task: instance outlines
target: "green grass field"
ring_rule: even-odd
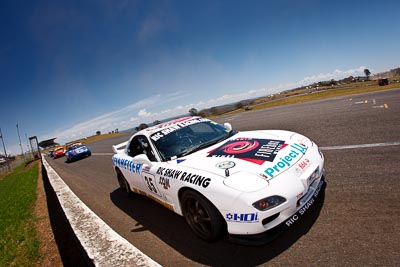
[[[25,168],[25,164],[20,165],[11,173],[0,178],[0,266],[32,266],[40,258],[39,247],[39,241],[36,235],[34,210],[35,204],[37,183],[39,167],[38,162],[34,162],[29,168]]]

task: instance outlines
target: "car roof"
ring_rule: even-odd
[[[78,142],[74,143],[68,144],[69,147],[80,145],[84,145],[80,142]]]
[[[207,119],[197,116],[189,116],[187,117],[183,117],[175,119],[156,125],[149,127],[138,132],[134,134],[134,136],[140,134],[148,136],[150,136],[155,133],[174,126],[176,125],[181,127],[185,127],[185,123],[192,120],[200,120],[209,121],[209,119]]]

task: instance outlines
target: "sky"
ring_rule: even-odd
[[[320,81],[363,75],[366,67],[372,74],[400,67],[400,30],[399,23],[400,1],[361,1],[235,0],[180,0],[37,0],[33,1],[1,0],[0,6],[0,127],[7,154],[17,155],[28,150],[28,138],[36,135],[39,141],[54,138],[61,144],[100,132],[107,133],[117,129],[121,131],[146,123],[188,113],[191,108],[202,109],[279,92]],[[0,154],[4,154],[1,143]]]

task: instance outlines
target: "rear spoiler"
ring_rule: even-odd
[[[122,153],[125,149],[127,144],[128,144],[129,141],[128,141],[121,143],[117,145],[113,145],[112,148],[114,152],[114,153],[119,154],[117,153]]]

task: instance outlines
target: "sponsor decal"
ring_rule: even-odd
[[[235,165],[236,164],[232,161],[224,161],[222,162],[221,162],[217,164],[216,165],[217,168],[222,169],[229,169],[234,167]]]
[[[286,220],[285,225],[289,227],[293,225],[300,217],[306,213],[315,202],[316,198],[317,198],[320,191],[324,183],[322,180],[319,184],[310,200],[309,200],[293,215],[288,219]]]
[[[238,139],[228,141],[220,147],[210,152],[209,153],[208,157],[218,157],[233,158],[237,158],[255,163],[259,165],[263,164],[266,161],[273,162],[278,152],[287,145],[284,141],[280,140],[263,139],[241,138],[236,138]]]
[[[114,165],[127,170],[134,173],[140,173],[140,170],[142,166],[142,164],[135,164],[132,160],[122,159],[115,157],[113,157],[112,160]]]
[[[202,118],[196,118],[192,119],[179,121],[176,121],[176,123],[172,124],[169,126],[160,130],[161,131],[155,132],[157,133],[152,134],[150,138],[154,141],[158,141],[161,138],[180,129],[185,127],[191,125],[207,121],[209,121],[208,119]]]
[[[301,162],[297,164],[297,169],[298,171],[302,171],[306,169],[309,165],[310,161],[309,159],[305,159],[301,161],[299,161]]]
[[[150,172],[151,167],[147,165],[145,165],[144,167],[143,165],[142,171],[145,172]]]
[[[159,184],[163,186],[164,189],[168,190],[170,188],[170,184],[169,179],[164,177],[160,177],[159,182]]]
[[[225,217],[227,221],[232,222],[248,223],[257,222],[259,221],[258,214],[259,213],[227,213]]]
[[[299,158],[306,153],[307,149],[307,147],[299,144],[294,144],[290,145],[291,150],[284,156],[279,158],[276,162],[274,166],[272,167],[267,168],[264,172],[271,178],[273,178],[288,168],[295,162],[297,162],[297,159],[301,159]]]
[[[303,198],[304,193],[302,192],[298,195],[297,196],[297,200],[299,200],[302,196]]]
[[[142,176],[144,180],[145,184],[150,192],[155,194],[161,196],[161,194],[157,187],[156,182],[154,175],[153,175],[149,173],[141,173],[143,174]]]
[[[206,188],[208,187],[211,181],[211,179],[200,175],[186,172],[178,170],[161,167],[159,167],[156,173],[161,176],[165,178],[169,178],[189,183]]]
[[[224,169],[225,171],[225,176],[228,177],[230,176],[229,169],[234,167],[235,165],[236,164],[232,161],[223,161],[225,162],[221,162],[217,164],[216,163],[216,167],[220,169]]]

